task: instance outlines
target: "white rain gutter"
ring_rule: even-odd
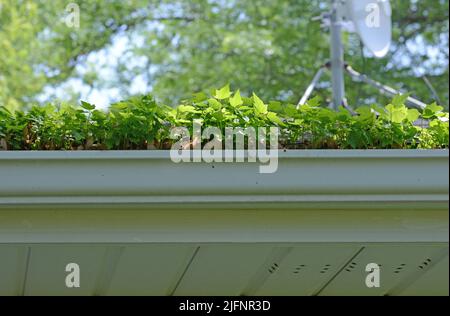
[[[14,152],[0,152],[0,207],[36,207],[56,204],[77,206],[102,205],[112,206],[125,205],[136,207],[157,208],[172,206],[217,208],[223,206],[240,208],[245,207],[271,208],[275,205],[294,209],[311,208],[357,208],[363,205],[370,208],[375,207],[381,203],[383,207],[402,208],[447,208],[449,187],[448,168],[449,152],[445,150],[419,151],[415,150],[377,150],[369,151],[353,150],[345,151],[280,151],[278,172],[271,174],[259,174],[259,163],[187,163],[175,164],[170,160],[168,151]]]

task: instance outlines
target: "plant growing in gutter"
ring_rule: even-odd
[[[336,112],[322,106],[319,98],[312,99],[305,105],[298,109],[293,105],[274,101],[266,103],[254,94],[250,97],[241,96],[239,90],[233,93],[228,85],[210,94],[199,93],[175,107],[159,104],[150,95],[133,98],[111,105],[108,111],[97,110],[94,105],[84,102],[76,107],[65,104],[50,104],[43,107],[34,106],[28,111],[11,112],[0,106],[0,150],[130,150],[169,149],[173,141],[169,137],[171,128],[184,126],[192,129],[193,120],[200,120],[204,127],[212,126],[221,128],[230,127],[265,127],[276,126],[280,128],[280,148],[295,149],[434,149],[449,147],[449,114],[441,107],[435,104],[430,104],[422,111],[406,108],[405,103],[407,96],[397,96],[386,106],[375,105],[360,107],[355,110],[356,116],[342,107]]]

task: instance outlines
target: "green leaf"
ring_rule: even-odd
[[[212,98],[208,100],[209,105],[215,110],[216,110],[216,111],[221,109],[222,108],[222,104],[218,101],[215,99]]]
[[[359,117],[358,118],[363,121],[371,120],[375,118],[375,114],[371,107],[359,107],[356,111],[359,115]]]
[[[407,120],[412,123],[416,121],[420,118],[420,112],[416,109],[409,109],[407,115]]]
[[[253,108],[253,97],[242,97],[243,101],[243,104],[244,106]]]
[[[404,121],[407,115],[408,114],[404,111],[395,111],[391,113],[391,118],[392,122],[396,123],[400,123]]]
[[[307,104],[311,107],[316,107],[320,106],[320,105],[322,101],[321,97],[319,96],[317,96],[307,101]]]
[[[425,106],[427,107],[423,110],[423,114],[422,115],[424,119],[431,119],[435,117],[439,116],[439,114],[443,109],[443,107],[439,106],[435,103],[432,103],[432,104]]]
[[[391,114],[391,118],[392,122],[397,123],[402,123],[407,117],[407,111],[403,110],[399,110],[397,111],[393,111]]]
[[[337,112],[336,119],[341,122],[346,122],[352,119],[353,118],[350,112],[345,107],[341,106],[340,108],[339,106],[339,111]]]
[[[92,118],[95,120],[102,120],[106,119],[106,116],[104,112],[99,110],[94,110],[92,114]]]
[[[110,108],[114,110],[120,111],[123,110],[127,109],[130,106],[125,102],[120,102],[113,104]]]
[[[269,107],[268,107],[270,111],[277,112],[278,112],[278,113],[283,111],[283,108],[281,102],[276,101],[273,101],[269,102]]]
[[[426,110],[429,110],[435,113],[437,113],[442,111],[445,109],[441,106],[439,106],[435,103],[433,103],[429,105],[426,108]]]
[[[253,94],[253,102],[255,113],[256,115],[260,115],[267,114],[268,110],[268,106],[255,94]]]
[[[396,95],[391,102],[392,105],[397,108],[402,107],[404,106],[406,101],[409,97],[409,94],[398,94],[400,95]]]
[[[239,90],[237,90],[237,91],[231,99],[230,97],[230,105],[233,107],[238,107],[244,104],[244,102],[242,98]]]
[[[289,125],[298,126],[299,126],[299,127],[304,125],[304,120],[300,119],[295,119],[294,121],[288,122]]]
[[[284,122],[278,117],[276,113],[272,112],[268,112],[267,117],[270,121],[280,126],[284,126]]]
[[[287,116],[294,117],[299,113],[295,105],[291,104],[289,104],[285,107],[284,108],[284,112]]]
[[[181,105],[177,108],[180,113],[202,113],[194,108],[196,107],[186,105]]]
[[[95,109],[95,105],[88,103],[84,101],[81,101],[81,107],[85,109],[86,110],[91,111]]]
[[[431,104],[426,107],[427,109],[431,110],[436,113],[438,112],[442,112],[444,109],[443,107],[436,104],[436,102]]]
[[[126,112],[119,112],[119,115],[125,119],[128,119],[132,117],[132,113]]]
[[[401,123],[407,118],[408,114],[408,110],[404,105],[401,107],[396,107],[392,104],[390,104],[385,108],[388,110],[390,121],[394,123]]]
[[[197,103],[199,103],[207,100],[208,98],[208,96],[203,92],[198,92],[200,93],[195,93],[193,96],[193,101]]]
[[[215,97],[216,99],[221,100],[227,99],[231,97],[230,85],[226,85],[226,86],[218,90],[216,90]]]
[[[433,120],[429,123],[429,126],[433,128],[434,127],[435,127],[439,126],[443,123],[437,119]]]

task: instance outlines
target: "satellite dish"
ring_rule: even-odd
[[[330,0],[331,4],[331,9],[329,13],[321,15],[318,19],[322,20],[324,26],[329,26],[330,30],[330,41],[331,61],[325,67],[330,68],[332,76],[331,80],[332,84],[333,96],[332,107],[337,110],[339,106],[346,106],[345,90],[344,71],[349,72],[349,67],[345,65],[344,56],[344,48],[342,40],[342,31],[357,33],[368,50],[372,52],[375,57],[380,58],[385,57],[388,53],[391,45],[392,37],[392,9],[389,0]],[[323,73],[323,68],[317,74],[299,102],[298,106],[303,105],[309,97],[315,86]],[[393,89],[387,89],[384,85],[376,83],[378,88],[392,94]],[[354,70],[352,76],[357,76]],[[374,82],[368,82],[373,85]],[[362,74],[359,79],[363,78]]]
[[[391,44],[392,36],[392,9],[389,0],[346,0],[345,6],[346,6],[344,15],[349,20],[353,22],[355,31],[358,33],[364,44],[377,58],[381,58],[387,55]]]

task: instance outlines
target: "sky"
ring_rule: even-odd
[[[48,99],[52,94],[58,98],[64,99],[67,89],[79,92],[81,95],[81,100],[94,104],[99,108],[107,108],[111,103],[120,100],[121,93],[118,88],[110,87],[104,87],[97,89],[92,89],[87,85],[83,83],[81,79],[70,79],[57,87],[47,87],[38,99],[44,100]],[[93,66],[101,78],[110,78],[116,75],[114,69],[118,64],[119,60],[126,52],[129,42],[129,37],[123,34],[118,34],[113,40],[111,45],[104,49],[90,54],[85,62],[78,65],[75,72],[79,74],[84,74]],[[136,76],[129,89],[130,94],[144,94],[151,90],[147,83],[141,76]]]

